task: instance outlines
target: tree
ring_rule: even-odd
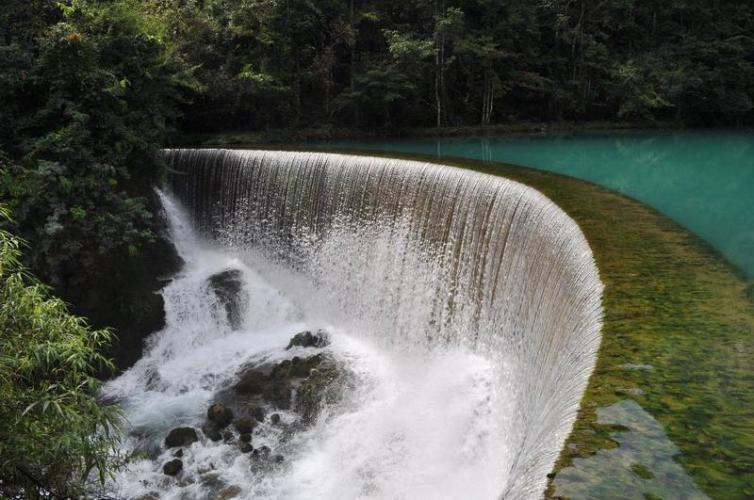
[[[155,237],[150,190],[165,174],[159,154],[171,121],[175,119],[182,89],[194,84],[179,55],[171,50],[163,25],[139,9],[139,2],[132,0],[89,1],[73,0],[48,17],[49,25],[19,24],[7,30],[3,51],[7,64],[0,69],[0,80],[10,83],[0,89],[0,107],[6,120],[15,125],[0,136],[0,147],[10,158],[0,180],[0,195],[9,202],[18,219],[22,235],[33,244],[27,259],[35,271],[54,286],[71,287],[79,285],[85,275],[80,269],[95,268],[99,259],[117,254],[134,255]]]
[[[94,375],[100,368],[112,366],[100,353],[111,341],[111,333],[106,330],[90,330],[82,319],[71,315],[62,301],[50,296],[47,288],[30,276],[19,262],[21,242],[5,230],[0,230],[0,422],[0,496],[7,498],[27,498],[39,495],[61,498],[86,496],[93,483],[104,481],[108,473],[117,465],[115,461],[120,411],[116,406],[103,406],[97,400],[99,381]],[[0,206],[0,219],[8,222],[8,210]]]

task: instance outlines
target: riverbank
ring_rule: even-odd
[[[634,122],[603,121],[585,122],[571,122],[564,121],[547,123],[537,122],[521,122],[489,125],[450,127],[416,127],[373,130],[350,129],[331,126],[325,126],[314,128],[255,131],[228,131],[212,133],[188,133],[175,138],[169,146],[174,147],[257,147],[281,144],[287,145],[339,140],[360,140],[394,138],[412,138],[490,136],[550,133],[556,132],[567,133],[594,130],[622,130],[684,128],[681,123],[648,121]]]
[[[750,498],[754,493],[754,345],[754,301],[744,276],[719,256],[711,247],[676,223],[643,204],[587,182],[550,173],[515,166],[468,160],[445,160],[441,163],[503,176],[530,185],[548,196],[578,222],[592,247],[605,286],[605,323],[598,361],[582,404],[578,419],[552,475],[548,496],[554,499],[573,489],[557,477],[577,476],[582,491],[606,496],[621,495],[631,486],[608,475],[584,476],[585,460],[616,448],[623,435],[642,433],[630,416],[622,423],[599,418],[599,414],[621,402],[634,400],[681,453],[673,459],[672,454],[625,465],[626,476],[644,489],[632,493],[661,496],[653,492],[662,486],[657,478],[668,460],[678,462],[700,490],[714,498]],[[359,153],[439,162],[426,156]]]

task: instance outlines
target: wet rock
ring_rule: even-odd
[[[291,402],[291,394],[292,390],[288,382],[284,380],[278,381],[271,381],[265,388],[262,395],[265,400],[282,409],[289,409]]]
[[[179,427],[170,431],[165,440],[165,444],[168,448],[184,446],[189,446],[198,440],[198,436],[195,430],[190,427]]]
[[[170,476],[175,476],[180,473],[183,468],[183,462],[179,459],[175,459],[168,462],[163,465],[163,473]]]
[[[236,420],[234,424],[236,428],[240,434],[247,434],[252,432],[255,426],[255,422],[249,417],[243,417]]]
[[[252,458],[257,459],[261,459],[265,460],[269,458],[271,451],[271,449],[267,446],[262,446],[259,448],[257,448],[252,451]]]
[[[206,424],[202,427],[202,431],[208,439],[216,442],[222,440],[222,435],[221,431],[211,424]]]
[[[132,500],[158,500],[159,498],[159,493],[155,491],[152,491],[145,494],[141,495],[137,497],[133,497]]]
[[[328,334],[320,329],[316,334],[313,334],[309,331],[300,332],[293,337],[286,348],[287,350],[297,346],[305,348],[319,348],[327,346],[329,342]]]
[[[182,447],[175,452],[173,454],[174,457],[178,458],[182,458],[184,453],[183,448]]]
[[[248,443],[251,442],[252,438],[252,434],[250,433],[242,433],[244,434],[240,434],[239,439],[242,442]]]
[[[221,403],[214,403],[209,408],[207,414],[207,419],[216,427],[220,429],[227,427],[233,420],[233,413],[231,409],[226,407]]]
[[[261,394],[263,391],[265,386],[266,378],[262,372],[255,370],[249,370],[242,374],[238,383],[233,388],[236,393],[243,395],[252,395]]]
[[[324,403],[333,403],[337,398],[339,393],[337,390],[342,378],[342,374],[335,364],[330,362],[320,364],[317,369],[312,369],[309,376],[298,386],[295,405],[295,410],[300,413],[305,423],[312,423]]]
[[[234,436],[232,432],[228,430],[226,430],[223,434],[223,441],[227,443],[228,442],[230,442],[234,440]]]
[[[263,422],[265,418],[265,410],[260,406],[256,406],[256,405],[251,407],[250,412],[251,416],[256,420],[260,422]]]
[[[232,485],[225,488],[219,492],[214,498],[214,500],[227,500],[238,497],[242,491],[240,487],[235,485]]]
[[[242,442],[239,446],[241,453],[249,453],[253,451],[254,449],[252,445],[250,443],[246,442]]]
[[[248,297],[244,294],[242,275],[241,271],[236,269],[231,269],[211,276],[208,280],[208,286],[213,292],[224,309],[228,322],[232,329],[236,330],[241,326],[243,318],[243,311],[248,301]]]
[[[281,419],[280,415],[277,413],[273,413],[270,417],[270,421],[273,425],[277,425],[280,423]]]

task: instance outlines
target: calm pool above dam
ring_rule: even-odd
[[[332,143],[334,147],[435,155],[439,157],[459,157],[515,164],[567,175],[590,181],[625,194],[649,205],[678,222],[708,242],[749,277],[754,277],[754,131],[642,131],[488,137],[406,139]]]

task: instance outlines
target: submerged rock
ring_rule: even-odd
[[[183,468],[183,462],[179,459],[175,459],[168,462],[163,465],[163,473],[170,476],[174,476],[178,474]]]
[[[249,453],[253,451],[254,449],[252,445],[250,443],[246,442],[242,442],[239,446],[241,453]]]
[[[179,427],[170,431],[165,440],[165,444],[168,448],[184,446],[189,446],[198,440],[197,432],[192,427]]]
[[[208,278],[208,286],[213,291],[219,302],[224,308],[228,322],[232,329],[239,329],[243,321],[243,311],[249,299],[244,292],[242,274],[240,270],[236,269],[230,269],[214,275]]]
[[[316,334],[313,334],[309,331],[304,331],[297,334],[291,339],[286,349],[286,351],[296,346],[307,348],[319,348],[327,346],[329,343],[329,339],[327,333],[320,329]]]

